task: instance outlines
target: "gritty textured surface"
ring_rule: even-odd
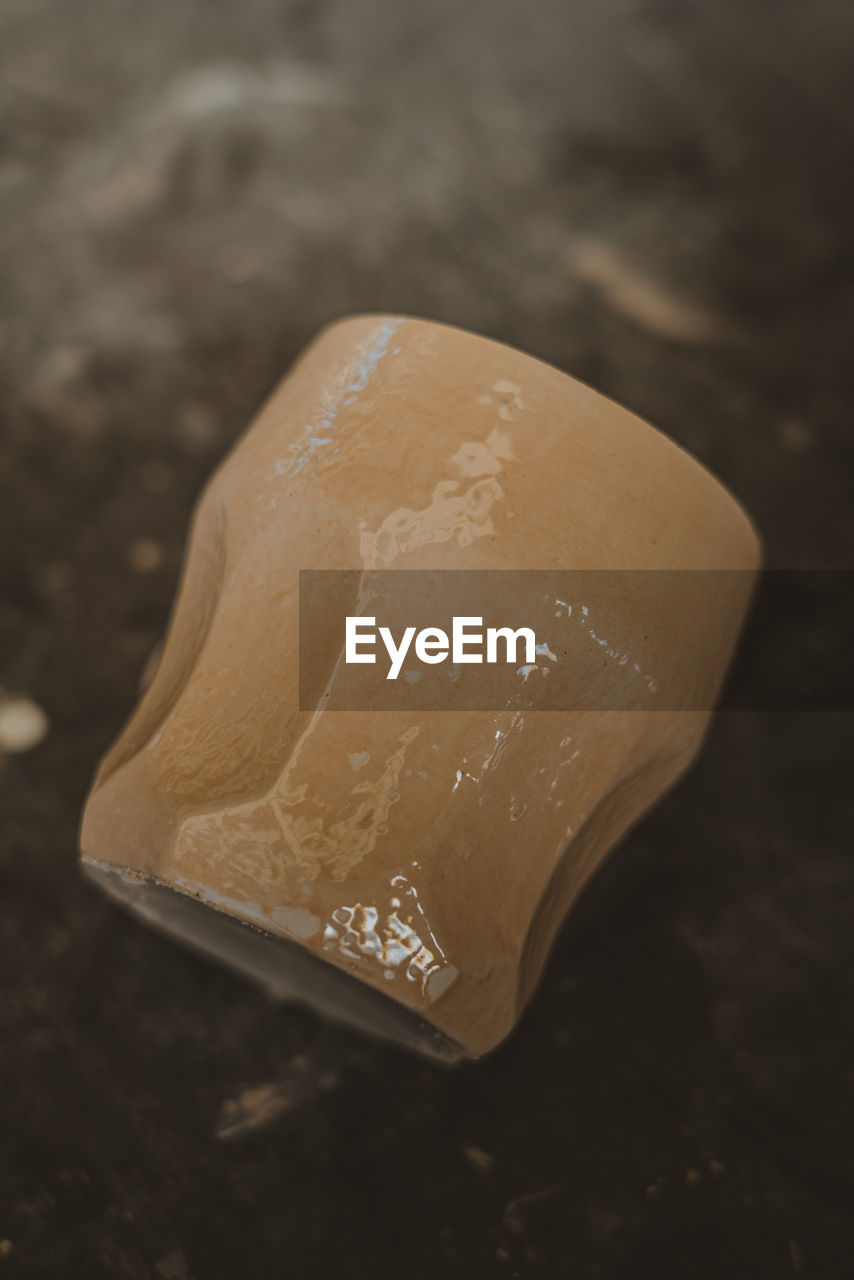
[[[45,741],[0,766],[0,1098],[0,1276],[216,1278],[243,1275],[576,1276],[633,1280],[847,1276],[852,1254],[852,924],[850,716],[730,713],[719,720],[699,767],[606,864],[564,929],[543,987],[518,1032],[491,1060],[448,1073],[288,1011],[139,926],[81,881],[75,864],[76,820],[94,764],[123,721],[171,600],[191,502],[206,475],[302,344],[334,314],[375,308],[445,319],[519,345],[587,380],[667,430],[729,481],[763,528],[772,565],[851,565],[852,365],[850,11],[836,0],[763,5],[646,0],[408,5],[382,0],[221,3],[4,0],[0,8],[0,678],[4,697],[28,697],[49,717]]]

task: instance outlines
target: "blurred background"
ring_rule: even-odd
[[[696,769],[613,855],[567,923],[541,990],[513,1039],[484,1063],[447,1071],[287,1009],[142,928],[81,881],[75,863],[77,817],[96,761],[122,724],[169,611],[192,502],[203,481],[302,346],[326,320],[351,311],[394,310],[451,322],[520,346],[587,381],[659,425],[713,468],[752,510],[777,568],[852,568],[852,320],[854,312],[853,10],[841,0],[717,0],[439,0],[420,6],[393,0],[0,0],[0,1275],[214,1280],[237,1275],[579,1278],[677,1280],[846,1276],[852,1267],[854,1013],[849,714],[724,713]]]

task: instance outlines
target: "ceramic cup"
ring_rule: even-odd
[[[126,727],[100,764],[82,819],[83,866],[103,887],[160,927],[261,980],[270,990],[442,1058],[479,1057],[509,1034],[534,989],[561,921],[601,859],[695,759],[744,616],[760,555],[757,534],[737,501],[706,469],[658,430],[559,370],[508,346],[455,328],[401,316],[363,315],[332,323],[310,344],[209,481],[194,512],[180,586],[157,670]],[[544,573],[576,575],[553,610],[535,663],[520,663],[518,689],[472,697],[433,675],[437,701],[388,705],[353,692],[346,710],[300,700],[300,572],[350,572],[360,583],[408,581],[396,618],[418,599],[442,607],[441,575],[464,573],[498,585],[490,607],[542,613]],[[331,625],[315,642],[325,661],[324,689],[343,688],[342,637]],[[571,651],[577,658],[560,700],[549,700],[562,660]]]

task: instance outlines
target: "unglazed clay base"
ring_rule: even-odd
[[[740,570],[708,577],[710,625],[689,664],[675,642],[659,641],[655,662],[677,690],[719,686],[732,652],[760,557],[758,539],[742,508],[710,474],[662,434],[580,383],[521,352],[457,329],[408,318],[370,315],[343,320],[325,329],[302,356],[209,482],[195,512],[180,590],[157,671],[126,728],[101,764],[84,812],[81,840],[84,866],[107,890],[162,927],[254,976],[274,991],[443,1057],[480,1056],[508,1035],[536,984],[554,937],[570,905],[605,853],[690,764],[700,746],[712,703],[688,710],[300,711],[298,694],[298,572],[305,569]],[[642,624],[634,591],[608,599],[627,647]]]

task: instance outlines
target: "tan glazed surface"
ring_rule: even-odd
[[[687,767],[699,749],[708,711],[300,711],[298,704],[298,577],[300,569],[738,569],[708,602],[709,624],[697,668],[714,695],[732,652],[761,555],[757,535],[741,507],[709,473],[661,433],[567,375],[520,352],[458,329],[403,317],[369,314],[331,324],[306,350],[207,485],[195,512],[182,582],[157,673],[124,731],[100,765],[83,817],[83,860],[160,883],[305,949],[418,1014],[473,1057],[492,1049],[509,1033],[536,984],[557,929],[576,895],[606,852]],[[680,684],[701,678],[664,646],[655,661]],[[627,597],[618,642],[631,653],[638,624]]]

